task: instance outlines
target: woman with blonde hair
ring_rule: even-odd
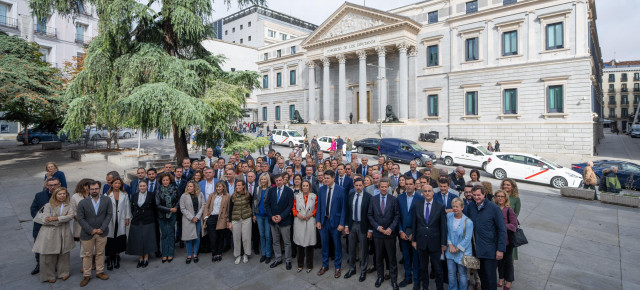
[[[518,218],[521,208],[521,201],[519,197],[519,192],[518,187],[516,181],[510,178],[505,178],[501,184],[500,189],[505,191],[509,197],[510,205],[515,213]],[[518,253],[517,248],[513,248],[513,259],[518,261]]]
[[[198,257],[198,250],[200,246],[200,238],[202,234],[202,226],[201,219],[204,211],[205,205],[204,197],[200,190],[198,183],[194,181],[189,181],[186,186],[184,193],[180,198],[180,210],[182,214],[182,234],[181,239],[185,241],[188,257]]]
[[[204,228],[206,229],[210,244],[210,247],[212,255],[212,262],[219,262],[222,258],[222,250],[224,246],[224,231],[228,225],[227,221],[229,216],[230,196],[227,192],[224,182],[218,182],[215,186],[215,192],[209,195],[205,205],[204,214]],[[188,256],[186,262],[188,265],[191,261],[191,257]]]
[[[67,184],[66,179],[64,172],[60,171],[56,163],[54,162],[47,162],[45,168],[45,175],[44,180],[45,184],[46,182],[49,178],[55,177],[58,178],[61,184],[61,187],[67,188]]]
[[[481,184],[483,188],[483,192],[485,193],[487,199],[491,201],[493,200],[493,187],[491,183],[486,181],[482,181]]]
[[[447,213],[447,237],[448,245],[445,254],[448,271],[448,279],[449,289],[466,290],[468,285],[467,274],[467,268],[462,265],[463,256],[472,256],[472,246],[471,241],[473,234],[473,221],[463,214],[464,204],[462,198],[456,197],[451,202],[453,212]]]
[[[262,173],[259,178],[259,187],[253,198],[253,220],[257,223],[259,231],[259,237],[261,249],[261,257],[260,262],[265,262],[269,264],[271,260],[271,249],[272,245],[271,240],[271,232],[269,223],[269,219],[266,213],[265,205],[268,191],[271,186],[271,180],[268,173]]]
[[[509,239],[509,234],[507,234],[506,245],[506,249],[504,253],[503,259],[498,261],[498,272],[499,276],[498,287],[502,287],[504,282],[504,289],[509,290],[514,280],[513,253],[514,248]],[[513,209],[511,208],[509,194],[503,190],[497,190],[492,202],[499,206],[502,212],[507,232],[516,232],[518,225],[517,217]]]
[[[51,197],[50,201],[42,209],[44,215],[41,228],[39,232],[33,247],[33,252],[40,254],[41,267],[40,272],[40,281],[43,282],[55,283],[58,277],[64,281],[69,278],[70,252],[74,247],[73,236],[71,232],[70,222],[76,214],[70,204],[69,193],[65,187],[60,187],[55,190]]]
[[[251,254],[251,244],[252,224],[251,224],[253,215],[252,212],[251,197],[246,188],[246,183],[242,180],[235,180],[235,191],[231,198],[230,211],[228,224],[228,228],[232,231],[234,246],[234,256],[236,257],[235,264],[239,264],[242,258],[243,263],[248,263],[248,258]],[[241,255],[241,250],[244,245],[245,253],[242,257]]]
[[[109,230],[105,250],[107,269],[111,270],[114,268],[118,269],[120,266],[120,253],[126,251],[127,239],[126,235],[131,218],[131,206],[128,194],[124,189],[124,181],[119,177],[114,177],[110,187],[106,194],[111,200],[113,211],[112,219],[109,224]]]

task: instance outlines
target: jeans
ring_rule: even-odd
[[[174,257],[175,237],[175,232],[176,214],[171,214],[171,217],[168,219],[160,218],[159,222],[161,234],[161,249],[163,257]]]
[[[261,255],[270,258],[271,256],[272,248],[271,235],[271,231],[268,219],[268,217],[264,216],[257,215],[256,219],[258,226],[260,235]]]
[[[346,157],[347,163],[351,163],[351,156],[352,152],[349,150],[347,150],[346,153]]]
[[[468,282],[467,275],[467,269],[463,266],[461,264],[457,264],[453,259],[447,259],[448,273],[448,290],[466,290]],[[458,280],[458,278],[456,274],[460,275]]]
[[[185,241],[186,245],[187,251],[188,256],[192,256],[192,252],[194,256],[198,256],[198,251],[200,244],[200,239],[201,227],[202,225],[200,220],[199,219],[196,223],[196,228],[197,238],[192,240]]]

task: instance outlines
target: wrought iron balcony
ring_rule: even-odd
[[[18,27],[18,21],[17,19],[4,16],[0,16],[0,26],[12,28],[17,29]]]
[[[57,38],[57,35],[56,28],[52,27],[46,27],[42,26],[40,27],[36,27],[34,30],[35,34],[51,37]]]

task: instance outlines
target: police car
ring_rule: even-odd
[[[582,176],[573,171],[569,168],[565,168],[547,159],[531,154],[521,153],[495,152],[489,159],[485,169],[488,173],[493,174],[495,178],[501,180],[508,177],[513,179],[529,181],[539,183],[549,184],[555,188],[570,187],[581,187],[583,180]]]

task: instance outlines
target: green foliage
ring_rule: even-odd
[[[270,141],[268,138],[264,137],[255,138],[245,135],[237,134],[243,136],[236,141],[229,145],[226,145],[223,150],[225,154],[231,154],[236,151],[241,151],[245,149],[249,150],[251,153],[257,149],[262,148],[269,145]]]

